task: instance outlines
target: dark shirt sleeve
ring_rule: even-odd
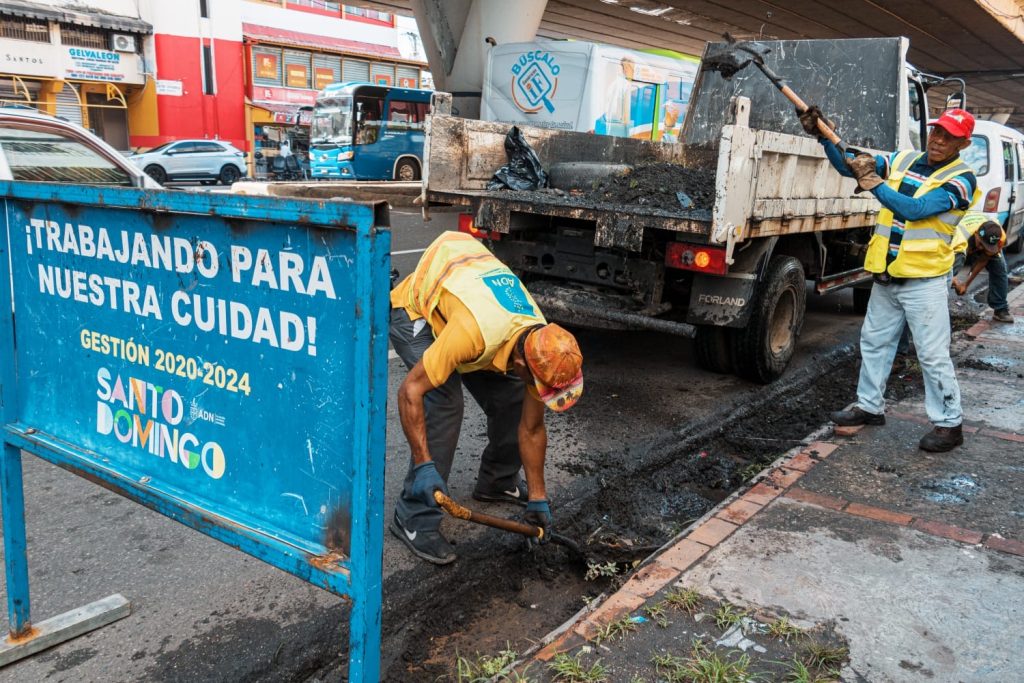
[[[826,155],[834,168],[843,176],[852,178],[853,175],[849,167],[846,163],[846,159],[852,159],[854,155],[848,152],[844,155],[842,151],[832,142],[824,138],[819,138],[819,142],[823,145]],[[887,176],[888,166],[887,158],[876,155],[876,170],[883,179]]]

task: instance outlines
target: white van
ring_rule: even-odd
[[[981,192],[981,198],[975,208],[999,222],[1007,233],[1006,250],[1018,254],[1024,244],[1024,133],[1001,124],[986,120],[977,120],[972,137],[972,144],[961,153],[962,158],[975,170]]]
[[[540,41],[497,45],[489,50],[481,107],[481,120],[669,142],[677,141],[683,122],[699,64],[699,58],[666,51],[646,52],[598,44],[570,41]]]

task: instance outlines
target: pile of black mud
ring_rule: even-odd
[[[676,164],[659,162],[634,166],[632,171],[614,176],[599,182],[586,194],[596,201],[618,204],[633,204],[673,212],[694,209],[713,209],[715,193],[715,175],[705,169],[684,167]]]
[[[609,206],[634,208],[644,213],[683,216],[697,220],[710,220],[710,212],[714,205],[715,195],[715,174],[702,167],[692,168],[671,163],[657,162],[636,165],[629,171],[590,181],[569,189],[551,188],[530,191],[498,190],[491,193],[504,199],[524,203],[605,208]]]

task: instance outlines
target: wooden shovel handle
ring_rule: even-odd
[[[543,539],[545,529],[531,525],[474,511],[459,504],[437,489],[434,493],[434,498],[438,505],[449,514],[456,518],[538,539]]]
[[[782,94],[788,98],[801,113],[805,111],[809,108],[805,102],[787,85],[782,85],[779,89]],[[820,117],[817,122],[818,128],[820,133],[834,144],[841,145],[841,140],[834,130],[829,127]]]

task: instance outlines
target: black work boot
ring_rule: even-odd
[[[946,427],[936,426],[920,440],[919,445],[920,449],[931,452],[945,452],[949,451],[963,443],[962,425],[958,425],[954,427]]]
[[[863,410],[856,406],[849,410],[830,412],[830,419],[836,424],[840,426],[885,425],[885,418],[884,414],[873,414]]]

